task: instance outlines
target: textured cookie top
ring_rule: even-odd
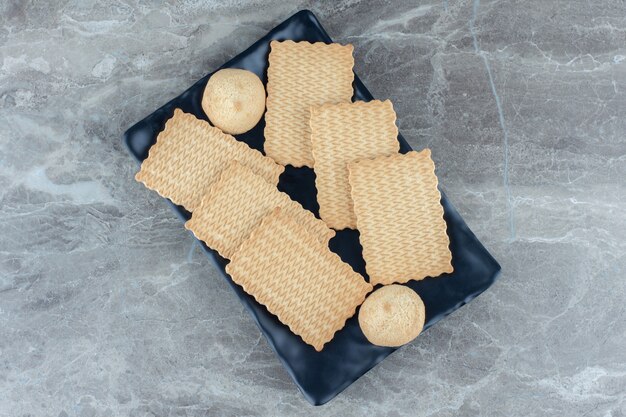
[[[241,69],[225,68],[214,73],[207,82],[202,99],[202,107],[212,124],[226,133],[236,135],[249,131],[259,122],[265,110],[265,88],[257,75],[250,71]]]
[[[379,288],[367,297],[360,309],[358,318],[361,329],[368,340],[372,343],[379,346],[397,347],[408,343],[420,334],[423,328],[425,320],[425,306],[418,294],[410,288],[402,285],[393,284]]]
[[[443,208],[440,203],[441,196],[437,187],[437,179],[429,148],[422,151],[363,160],[349,164],[349,177],[357,222],[367,272],[372,284],[404,283],[410,280],[419,280],[429,276],[434,277],[453,271],[446,223],[443,218]]]
[[[312,107],[310,120],[312,148],[316,178],[317,197],[320,207],[320,217],[331,227],[338,230],[346,228],[356,229],[356,219],[353,209],[351,190],[348,177],[348,163],[361,159],[394,154],[399,151],[398,130],[395,123],[397,117],[390,100],[382,101],[374,100],[369,102],[358,101],[354,103],[328,104],[318,107]]]
[[[305,166],[313,167],[313,158],[311,152],[309,120],[310,107],[330,103],[350,102],[353,92],[352,84],[354,77],[353,69],[354,61],[352,54],[353,46],[347,45],[285,41],[272,41],[268,68],[266,125],[265,132],[265,153],[282,165]]]
[[[364,279],[319,241],[292,217],[284,213],[280,209],[276,209],[267,216],[235,253],[226,268],[233,280],[262,304],[293,332],[318,351],[322,350],[323,346],[332,339],[337,331],[344,327],[346,319],[354,315],[356,309],[363,301],[372,288]]]
[[[276,185],[284,168],[269,158],[202,120],[198,119],[193,115],[176,108],[173,117],[166,122],[164,130],[158,134],[156,143],[150,148],[148,157],[143,161],[140,171],[135,176],[136,180],[168,199],[192,212],[199,207],[202,198],[208,190],[211,184],[217,180],[220,174],[230,161],[236,160],[245,165],[272,184]]]
[[[319,242],[326,245],[335,234],[324,222],[316,218],[310,211],[306,210],[298,203],[290,199],[288,195],[279,191],[275,185],[269,183],[263,178],[236,161],[231,161],[227,168],[223,171],[219,180],[213,184],[197,210],[193,212],[192,218],[185,224],[186,228],[192,231],[197,238],[203,241],[210,247],[216,250],[225,258],[231,258],[232,255],[266,215],[270,214],[274,208],[280,207],[317,238]]]

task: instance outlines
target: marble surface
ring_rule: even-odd
[[[10,0],[0,3],[0,416],[404,416],[626,416],[626,116],[626,4],[621,0],[539,0],[409,1],[347,0],[336,2],[166,2],[129,0],[33,2]],[[388,358],[327,405],[315,409],[305,401],[233,294],[162,199],[132,180],[136,167],[119,140],[124,130],[301,8],[312,8],[335,40],[355,44],[356,70],[375,96],[394,100],[399,127],[414,148],[432,147],[443,187],[470,226],[503,266],[501,278],[489,291]]]

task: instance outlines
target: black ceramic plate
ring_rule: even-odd
[[[204,249],[216,265],[254,319],[292,378],[309,402],[317,406],[327,402],[395,350],[372,345],[365,338],[360,329],[355,314],[320,353],[305,343],[231,280],[224,268],[228,261],[222,258],[214,251],[203,245]],[[500,266],[481,244],[443,194],[442,203],[448,228],[454,273],[445,277],[414,281],[407,284],[422,297],[426,307],[426,329],[470,301],[489,287],[497,277]],[[257,74],[265,83],[270,40],[290,40],[331,43],[331,39],[311,12],[305,10],[297,13],[275,28],[245,51],[222,66],[249,70]],[[211,74],[208,74],[183,93],[129,129],[123,139],[131,154],[140,162],[147,157],[149,149],[164,126],[166,120],[171,117],[175,108],[180,108],[201,118],[207,119],[200,105],[204,87]],[[278,187],[304,206],[318,215],[314,172],[310,169],[287,167],[280,179]],[[357,231],[346,230],[339,232],[330,242],[330,248],[357,271],[367,277]],[[253,130],[236,137],[256,149],[263,150],[265,124],[262,119]],[[355,75],[353,99],[367,101],[374,98]],[[183,208],[172,204],[173,208],[184,221],[191,216]],[[412,150],[400,134],[398,138],[402,154]]]

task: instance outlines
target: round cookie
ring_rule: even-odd
[[[365,300],[360,309],[358,319],[361,329],[366,337],[371,343],[379,346],[398,347],[411,341],[421,333],[425,320],[425,306],[418,294],[409,287],[394,284],[382,287],[374,292]]]
[[[265,88],[257,75],[249,71],[240,69],[221,69],[212,75],[205,88],[202,100],[202,107],[212,124],[226,133],[233,134],[239,134],[249,131],[259,122],[265,110]]]

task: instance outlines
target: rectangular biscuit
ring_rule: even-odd
[[[440,203],[441,196],[437,186],[438,182],[430,150],[426,149],[420,152],[411,151],[404,155],[398,154],[391,156],[360,160],[349,164],[349,177],[357,222],[367,272],[372,284],[404,283],[410,280],[419,280],[429,276],[436,277],[444,273],[453,273],[446,222],[443,218],[443,208]]]
[[[223,257],[230,259],[233,254],[265,216],[269,214],[276,207],[280,207],[302,225],[323,244],[327,245],[330,238],[334,236],[335,232],[328,228],[324,222],[316,218],[310,211],[306,210],[298,203],[294,201],[286,194],[279,191],[275,186],[236,161],[232,161],[222,173],[220,179],[212,185],[199,206],[193,213],[192,218],[186,222],[185,227],[193,232],[195,236],[220,253]]]
[[[309,107],[329,103],[350,102],[353,92],[352,84],[354,77],[353,68],[354,62],[352,45],[300,42],[289,41],[272,41],[270,45],[267,90],[265,140],[264,147],[266,154],[282,165],[304,166],[313,167],[313,159],[311,153],[309,121]]]
[[[143,183],[146,187],[155,191],[164,197],[192,212],[199,206],[201,200],[212,183],[218,179],[221,172],[231,160],[236,160],[247,166],[275,186],[284,168],[267,157],[231,136],[192,115],[176,109],[173,116],[166,122],[164,130],[158,134],[156,143],[150,148],[148,157],[143,161],[140,171],[135,176],[136,180]]]
[[[369,102],[358,101],[354,103],[330,104],[311,108],[311,116],[310,120],[312,148],[316,178],[317,197],[320,207],[320,217],[331,227],[338,230],[346,228],[356,229],[356,218],[354,214],[348,174],[347,164],[356,160],[394,154],[399,151],[398,130],[395,123],[396,115],[391,102],[374,100]]]
[[[278,208],[267,216],[235,253],[225,269],[236,283],[263,305],[294,333],[298,335],[308,344],[320,352],[324,345],[332,339],[337,331],[344,327],[346,320],[354,315],[356,309],[363,301],[372,288],[363,278],[311,234],[295,219]]]

